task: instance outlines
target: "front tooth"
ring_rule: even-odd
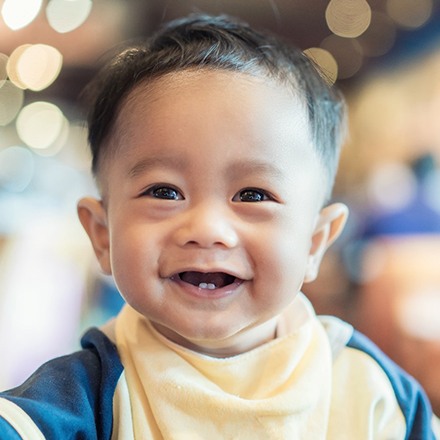
[[[202,289],[207,289],[212,290],[216,288],[216,285],[213,283],[208,283],[203,282],[199,283],[198,287]]]

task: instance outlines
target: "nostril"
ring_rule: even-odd
[[[205,207],[188,211],[188,216],[176,231],[176,241],[181,247],[188,246],[203,248],[219,247],[226,248],[232,248],[237,246],[239,240],[237,232],[229,217],[221,213],[221,209],[220,210],[213,206],[209,207]]]

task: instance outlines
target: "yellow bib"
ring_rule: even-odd
[[[280,316],[276,339],[250,351],[236,356],[221,359],[199,354],[173,343],[158,333],[146,319],[129,306],[125,307],[116,320],[116,344],[124,366],[131,409],[134,439],[208,440],[225,439],[266,439],[326,438],[331,388],[332,362],[328,338],[307,300],[299,294],[290,307]]]

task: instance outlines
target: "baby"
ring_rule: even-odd
[[[0,394],[0,438],[5,439],[249,439],[433,439],[435,419],[421,387],[382,354],[372,343],[337,318],[316,316],[310,303],[300,292],[302,284],[315,280],[324,252],[340,234],[348,213],[343,203],[328,204],[344,133],[345,111],[342,99],[301,51],[230,18],[195,15],[171,23],[143,44],[123,51],[104,67],[89,91],[93,100],[89,120],[89,138],[100,199],[84,198],[78,204],[79,218],[91,241],[103,272],[112,276],[126,304],[117,317],[102,328],[89,330],[82,340],[82,351],[46,363],[22,386]]]

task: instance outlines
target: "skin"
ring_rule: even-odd
[[[304,105],[290,90],[267,79],[229,72],[204,70],[174,73],[136,87],[121,106],[108,147],[117,149],[102,165],[99,178],[104,200],[82,199],[78,206],[79,217],[90,238],[103,271],[113,276],[122,295],[131,306],[151,321],[157,330],[171,340],[196,351],[218,357],[232,356],[252,349],[275,337],[277,317],[294,299],[303,284],[316,278],[323,253],[342,230],[348,209],[340,203],[321,208],[325,192],[324,172],[312,144]],[[189,275],[193,282],[201,274],[202,283],[218,286],[223,273],[229,274],[232,283],[216,289],[203,288],[185,281]]]

